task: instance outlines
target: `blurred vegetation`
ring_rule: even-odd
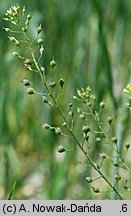
[[[106,112],[104,120],[110,115],[114,116],[114,130],[119,141],[119,146],[122,148],[123,141],[127,135],[127,142],[131,142],[131,136],[130,132],[131,128],[130,117],[125,106],[126,100],[122,92],[127,83],[131,81],[131,51],[130,47],[131,29],[131,0],[81,0],[43,0],[31,1],[27,0],[17,1],[14,0],[13,3],[18,3],[23,6],[25,5],[28,11],[30,11],[33,17],[30,28],[30,37],[34,38],[34,30],[41,22],[44,30],[45,50],[45,55],[42,61],[46,68],[49,69],[49,63],[54,55],[57,65],[55,71],[54,77],[63,77],[66,83],[64,91],[65,98],[60,102],[65,112],[68,108],[68,103],[72,101],[72,96],[76,91],[76,89],[90,85],[99,103],[103,98],[106,102]],[[60,119],[60,117],[56,111],[45,106],[44,107],[37,96],[30,97],[26,94],[21,81],[25,78],[31,78],[37,85],[39,81],[36,77],[25,70],[22,64],[14,59],[11,54],[12,47],[8,39],[7,35],[2,28],[5,24],[3,18],[6,11],[12,4],[9,0],[0,2],[0,30],[0,75],[0,176],[0,199],[6,199],[16,180],[15,199],[92,199],[97,198],[90,190],[85,178],[88,174],[86,168],[78,164],[79,158],[77,151],[69,152],[65,155],[59,155],[56,150],[58,145],[64,142],[71,143],[68,139],[64,141],[60,138],[56,137],[54,133],[46,132],[41,129],[41,123],[48,121],[53,125],[57,125]],[[97,147],[92,143],[94,147],[91,155],[97,155]],[[127,199],[131,198],[131,194],[127,194]],[[105,198],[102,193],[98,198]],[[113,177],[116,170],[114,169],[112,175]]]

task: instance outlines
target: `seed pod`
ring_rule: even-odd
[[[51,81],[49,85],[50,85],[50,87],[54,88],[56,85],[57,84],[53,81]]]
[[[28,65],[31,65],[31,60],[29,59],[25,59],[24,63]]]
[[[43,75],[45,72],[45,68],[41,66],[40,68]]]
[[[16,42],[16,41],[15,37],[9,37],[10,41],[12,42]]]
[[[126,144],[126,148],[129,149],[130,148],[130,144]]]
[[[98,187],[94,188],[93,186],[93,190],[95,193],[99,193],[100,191],[100,189]]]
[[[80,118],[83,119],[85,119],[85,115],[82,113],[81,115],[80,113]]]
[[[105,159],[107,158],[107,155],[105,153],[101,153],[100,156],[100,158]]]
[[[53,69],[56,65],[56,63],[54,59],[50,62],[51,69],[52,68]]]
[[[116,137],[112,137],[112,139],[111,139],[113,143],[115,143],[116,144],[118,140],[117,139]]]
[[[17,40],[16,39],[15,44],[16,46],[20,46],[20,42]]]
[[[84,132],[84,136],[83,134],[84,139],[88,142],[89,139],[89,135],[85,133]]]
[[[19,57],[19,56],[18,52],[14,51],[13,50],[12,55],[15,57]]]
[[[29,86],[30,84],[30,83],[26,78],[25,80],[24,78],[23,83],[25,86]]]
[[[113,166],[114,166],[118,167],[119,165],[119,163],[115,162],[113,162]]]
[[[62,89],[64,85],[64,81],[65,80],[61,79],[59,80],[59,84],[61,88]]]
[[[89,131],[90,133],[90,127],[86,125],[85,124],[82,128],[82,130],[86,135]]]
[[[28,14],[27,17],[28,21],[29,20],[32,18],[31,14]]]
[[[55,132],[57,135],[61,135],[62,133],[62,132],[61,128],[57,127],[56,129],[55,127]]]
[[[40,24],[37,29],[37,33],[39,34],[42,30],[41,24]]]
[[[46,123],[42,125],[42,128],[46,129],[50,129],[50,125],[49,125]]]
[[[86,181],[89,183],[93,183],[91,182],[93,181],[91,177],[86,177]]]
[[[42,43],[43,45],[43,39],[41,38],[40,37],[37,41],[37,43],[41,45]]]
[[[96,143],[100,143],[101,142],[101,138],[99,137],[98,137],[95,139]]]
[[[68,114],[72,119],[74,116],[74,112],[72,112],[71,109],[68,113]]]
[[[121,177],[118,173],[115,175],[115,179],[117,182],[120,181]]]
[[[110,115],[108,118],[108,122],[111,126],[112,121],[112,117]]]
[[[31,94],[35,94],[35,92],[33,88],[32,87],[28,87],[30,88],[27,88],[27,93],[31,95]]]
[[[102,110],[105,106],[105,102],[103,101],[101,102],[100,103],[100,107]]]
[[[67,123],[66,122],[62,122],[62,126],[65,127],[67,126]]]
[[[45,96],[41,97],[43,98],[43,102],[46,103],[48,103],[49,102],[47,97]]]
[[[5,28],[3,29],[7,32],[8,32],[12,31],[8,28]]]
[[[62,153],[66,151],[64,147],[63,146],[59,146],[57,149],[59,153]]]

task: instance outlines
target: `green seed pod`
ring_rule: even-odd
[[[16,42],[16,41],[15,37],[9,37],[10,41],[12,42]]]
[[[37,43],[41,45],[42,43],[43,45],[43,39],[41,38],[40,37],[37,41]]]
[[[91,182],[93,181],[91,177],[86,177],[86,181],[89,183],[93,183]]]
[[[81,115],[80,113],[80,118],[83,119],[85,119],[85,115],[82,113]]]
[[[8,28],[5,28],[3,29],[7,32],[8,32],[12,31]]]
[[[27,93],[31,95],[31,94],[35,94],[35,92],[33,88],[32,87],[28,87],[30,88],[27,88]]]
[[[93,187],[94,194],[95,193],[99,193],[100,191],[101,190],[97,187],[95,188]]]
[[[105,102],[103,101],[101,102],[100,103],[100,107],[102,110],[105,106]]]
[[[39,34],[42,30],[41,24],[40,24],[37,29],[37,33]]]
[[[48,103],[49,102],[47,97],[45,96],[41,97],[43,98],[43,102],[46,103]]]
[[[89,131],[90,133],[90,127],[86,125],[85,124],[82,128],[82,130],[86,135]]]
[[[57,149],[59,153],[62,153],[66,151],[64,147],[63,146],[59,146]]]
[[[68,114],[72,119],[74,116],[74,112],[72,112],[71,109],[68,113]]]
[[[51,81],[49,85],[50,85],[50,87],[54,88],[56,85],[57,84],[53,81]]]
[[[62,133],[62,132],[61,128],[57,127],[56,129],[55,127],[55,132],[57,135],[61,135]]]
[[[126,144],[126,148],[129,149],[130,148],[130,144]]]
[[[107,155],[105,153],[101,153],[100,156],[100,158],[105,159],[107,158]]]
[[[24,78],[23,83],[25,86],[29,86],[30,84],[30,83],[26,78],[25,80]]]
[[[111,116],[109,116],[108,118],[108,122],[111,126],[112,121],[113,121]]]
[[[42,128],[46,129],[50,129],[50,125],[49,125],[46,123],[42,125]]]
[[[14,51],[13,50],[12,55],[15,57],[19,57],[19,56],[18,52]]]
[[[121,177],[118,173],[115,175],[115,179],[117,182],[120,181]]]
[[[117,139],[116,137],[112,137],[112,139],[111,139],[113,143],[115,143],[116,144],[118,140]]]
[[[99,137],[98,137],[95,139],[96,143],[100,143],[101,142],[101,138]]]
[[[64,85],[64,81],[65,80],[61,79],[59,80],[59,84],[61,88],[62,89]]]
[[[40,68],[43,75],[45,73],[45,69],[42,65]]]
[[[89,139],[89,135],[85,133],[84,132],[84,136],[83,134],[84,139],[88,142]]]
[[[67,125],[67,123],[66,122],[62,122],[62,127],[66,127]]]
[[[28,14],[27,17],[28,21],[29,20],[32,18],[31,14]]]
[[[119,165],[119,163],[115,162],[113,162],[113,166],[114,166],[118,167]]]
[[[52,69],[56,66],[56,63],[54,59],[51,61],[50,60],[50,65]]]
[[[31,65],[31,60],[29,59],[25,59],[24,63],[28,65]]]

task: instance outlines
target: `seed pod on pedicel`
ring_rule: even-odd
[[[90,127],[88,125],[84,125],[82,128],[82,130],[86,135],[89,131],[90,133]]]
[[[49,125],[46,123],[42,125],[42,128],[46,129],[50,129],[50,125]]]
[[[40,24],[37,29],[37,33],[39,34],[42,30],[42,28],[41,24]]]
[[[26,78],[25,80],[24,78],[23,83],[25,86],[29,86],[31,84]]]
[[[31,95],[34,94],[35,94],[35,92],[33,88],[32,87],[28,87],[30,88],[27,88],[27,93]]]
[[[62,79],[59,80],[59,84],[61,88],[62,90],[64,85],[64,80]]]
[[[93,183],[91,182],[93,181],[91,177],[86,177],[86,181],[89,183]]]
[[[50,65],[52,69],[56,66],[56,63],[54,59],[50,61]]]
[[[113,120],[111,116],[109,116],[108,118],[108,122],[111,126],[111,124]]]
[[[98,187],[94,188],[96,187],[92,187],[92,188],[94,192],[95,193],[99,193],[100,191],[100,189]]]
[[[57,149],[59,153],[62,153],[66,151],[64,147],[63,146],[59,146]]]
[[[41,45],[42,43],[43,45],[43,39],[41,38],[40,37],[37,41],[37,43]]]
[[[56,85],[57,84],[53,81],[51,81],[49,85],[50,85],[50,87],[54,88]]]
[[[57,127],[56,129],[55,127],[55,134],[60,135],[62,134],[62,132],[61,128]]]

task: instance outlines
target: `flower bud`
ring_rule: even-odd
[[[24,63],[28,65],[31,65],[31,60],[29,59],[25,59],[25,62]]]
[[[64,147],[63,146],[59,146],[57,149],[59,153],[62,153],[66,151]]]
[[[31,95],[31,94],[35,94],[35,92],[33,88],[32,87],[28,87],[30,88],[27,88],[27,93]]]
[[[42,73],[44,74],[45,73],[45,69],[42,65],[40,68]]]
[[[10,41],[12,42],[16,42],[16,41],[15,37],[9,37]]]
[[[3,29],[7,32],[8,32],[12,31],[8,28],[5,28]]]
[[[66,122],[62,122],[62,126],[65,127],[67,126],[67,123]]]
[[[74,116],[74,112],[72,112],[71,109],[68,113],[68,114],[72,119]]]

